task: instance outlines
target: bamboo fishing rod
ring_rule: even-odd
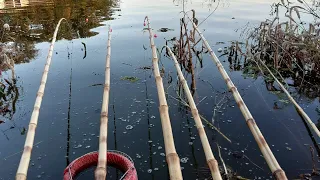
[[[301,107],[294,99],[287,90],[281,82],[275,76],[272,72],[267,66],[265,63],[264,64],[260,58],[258,58],[261,64],[266,68],[273,78],[278,84],[280,87],[284,92],[288,98],[294,105],[299,114],[303,117],[304,121],[311,126],[311,127],[317,135],[319,137],[320,137],[320,133],[318,129],[311,119],[310,118]]]
[[[34,106],[34,108],[31,117],[27,134],[24,146],[23,154],[22,154],[18,169],[16,175],[16,180],[26,180],[27,178],[27,174],[30,161],[35,134],[36,129],[42,101],[44,95],[45,87],[51,62],[53,51],[54,45],[56,41],[57,34],[61,23],[66,18],[61,18],[58,23],[56,27],[54,32],[52,41],[49,50],[46,63],[44,69],[41,81]]]
[[[159,108],[160,116],[162,127],[163,134],[165,147],[166,157],[167,162],[169,171],[170,179],[173,180],[181,180],[183,179],[180,165],[180,160],[175,148],[174,141],[170,119],[169,115],[167,102],[166,100],[165,93],[162,80],[159,69],[158,62],[157,52],[153,37],[154,36],[151,28],[148,16],[147,17],[146,15],[145,20],[147,20],[147,24],[149,32],[150,44],[151,46],[153,59],[152,60],[153,65],[153,69],[157,87],[159,102]]]
[[[216,65],[217,66],[219,71],[223,77],[229,89],[232,93],[245,119],[247,124],[255,139],[259,147],[261,152],[267,163],[274,177],[279,180],[287,180],[286,174],[285,173],[280,166],[272,152],[266,141],[249,110],[243,100],[237,89],[228,75],[220,61],[215,54],[211,48],[209,44],[197,26],[189,16],[185,13],[188,18],[192,24],[194,28],[200,36],[204,44],[208,50],[213,61]]]
[[[206,134],[200,117],[195,103],[189,88],[187,82],[184,77],[178,62],[175,56],[171,50],[168,46],[164,46],[166,47],[174,62],[174,64],[178,73],[178,75],[179,79],[182,84],[188,100],[192,115],[193,115],[199,135],[204,151],[206,157],[207,163],[210,169],[212,177],[215,180],[222,180],[222,178],[219,170],[218,163],[213,154]]]
[[[105,82],[104,86],[103,99],[101,113],[100,126],[99,147],[99,151],[98,162],[97,167],[95,171],[95,179],[98,180],[105,180],[106,178],[107,170],[106,172],[107,166],[107,143],[108,123],[108,107],[109,101],[110,81],[110,68],[111,48],[111,34],[112,30],[109,25],[108,39],[107,46],[106,66],[105,69]]]

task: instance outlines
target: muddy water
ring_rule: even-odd
[[[1,19],[13,26],[21,26],[20,31],[12,28],[20,43],[35,50],[29,57],[15,66],[19,93],[16,109],[12,117],[8,116],[0,117],[7,121],[0,125],[1,132],[0,139],[0,179],[14,179],[25,138],[24,128],[27,128],[45,61],[55,23],[62,17],[67,17],[69,25],[63,26],[54,50],[54,54],[42,106],[28,175],[28,179],[62,179],[64,169],[71,161],[84,154],[98,149],[99,121],[103,88],[100,84],[104,82],[104,71],[107,35],[107,25],[112,25],[111,93],[109,109],[109,120],[108,149],[122,151],[132,157],[138,171],[139,179],[168,179],[168,170],[165,162],[163,138],[158,109],[158,100],[154,78],[151,70],[143,67],[151,67],[151,53],[147,32],[143,32],[143,20],[146,15],[150,16],[152,26],[158,37],[154,40],[160,50],[167,39],[179,36],[179,24],[180,12],[183,8],[182,2],[166,0],[126,0],[113,4],[108,1],[57,1],[21,1],[15,4],[11,1],[1,4]],[[242,115],[216,68],[207,54],[203,54],[203,69],[197,62],[196,75],[197,90],[194,96],[200,113],[211,122],[214,108],[216,108],[214,123],[233,143],[228,142],[215,131],[206,126],[206,132],[215,155],[221,165],[218,155],[217,142],[221,148],[221,154],[227,166],[240,176],[252,179],[272,179],[272,176]],[[312,165],[310,146],[316,149],[304,124],[292,105],[287,103],[285,97],[268,91],[262,78],[258,77],[254,79],[243,74],[241,70],[228,62],[227,57],[223,56],[221,60],[231,78],[237,87],[281,166],[291,180],[302,173],[311,173]],[[185,179],[206,179],[210,176],[196,128],[191,115],[187,108],[172,97],[177,97],[176,74],[172,61],[162,54],[161,61],[165,70],[164,85],[168,92],[168,102],[177,152],[180,156],[183,175]],[[228,47],[233,40],[245,41],[246,26],[253,27],[269,16],[271,2],[266,0],[253,1],[229,0],[221,0],[215,13],[200,26],[215,52],[220,48]],[[195,9],[200,22],[208,16],[217,6],[219,2],[194,0],[185,3],[185,9]],[[295,97],[314,122],[318,123],[319,115],[316,110],[319,105],[319,98],[311,99],[296,93]],[[80,175],[77,179],[93,179],[93,168]],[[108,180],[121,178],[114,169],[110,169]],[[138,77],[138,81],[134,83],[120,79],[127,76]],[[174,31],[157,32],[161,28],[168,28]],[[85,50],[83,42],[86,46],[86,57],[84,58]],[[11,75],[4,72],[3,77]]]

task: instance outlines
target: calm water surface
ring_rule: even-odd
[[[7,122],[0,124],[0,179],[6,180],[14,179],[25,140],[24,128],[27,128],[48,51],[50,38],[57,22],[62,17],[67,17],[69,25],[63,25],[56,45],[42,106],[28,175],[28,179],[62,179],[64,169],[71,161],[84,154],[98,149],[99,125],[103,88],[100,84],[104,82],[104,73],[108,24],[113,26],[111,69],[111,93],[109,108],[109,120],[108,149],[125,152],[133,158],[138,171],[139,179],[152,179],[156,180],[169,179],[164,154],[164,146],[158,108],[158,98],[152,70],[140,68],[151,66],[151,52],[149,44],[148,33],[143,31],[143,19],[147,14],[150,18],[152,26],[158,37],[154,41],[160,50],[167,39],[179,36],[179,20],[183,6],[180,1],[162,0],[124,0],[120,2],[112,3],[106,0],[84,1],[55,0],[49,1],[22,1],[14,3],[8,0],[0,5],[1,19],[10,24],[21,27],[19,42],[30,49],[30,56],[16,66],[17,83],[19,94],[15,112],[12,117],[3,117]],[[215,155],[218,160],[217,142],[221,147],[221,152],[226,165],[239,175],[251,179],[272,179],[271,174],[243,117],[221,76],[207,54],[203,54],[203,68],[197,65],[196,73],[197,88],[195,98],[200,114],[211,121],[214,106],[223,98],[223,105],[216,114],[215,125],[232,140],[231,144],[214,131],[206,126],[206,132]],[[280,100],[283,96],[269,92],[262,78],[253,79],[245,76],[232,65],[231,66],[224,55],[221,60],[231,78],[239,90],[279,163],[291,180],[303,173],[311,173],[312,163],[310,148],[313,144],[303,122],[291,104],[282,103],[282,109],[274,108],[275,104],[281,104]],[[177,152],[182,160],[183,175],[185,179],[205,179],[210,177],[203,151],[193,119],[187,109],[171,96],[176,97],[176,73],[171,60],[162,55],[161,60],[165,69],[164,83],[168,91],[168,102]],[[244,41],[245,37],[243,33],[248,25],[252,27],[269,17],[271,1],[265,0],[221,0],[216,12],[200,26],[215,51],[229,45],[232,40]],[[190,0],[185,5],[185,9],[195,9],[199,20],[204,20],[219,3],[208,0]],[[316,110],[319,105],[319,97],[313,100],[301,95],[296,97],[314,122],[318,123],[319,115]],[[93,168],[82,174],[76,179],[93,179]],[[140,79],[136,83],[120,80],[126,76],[133,76]],[[111,169],[107,179],[120,179],[115,170]],[[68,114],[70,81],[72,68],[71,106]],[[244,152],[245,156],[238,158],[232,155],[236,152]],[[157,32],[161,28],[170,28],[174,31]],[[82,43],[86,43],[86,57],[84,58],[84,47]],[[174,81],[169,85],[170,75]],[[4,77],[11,75],[5,72]],[[68,120],[71,126],[68,131]]]

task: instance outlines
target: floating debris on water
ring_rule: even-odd
[[[189,157],[183,157],[185,158],[181,158],[180,162],[181,160],[181,163],[187,163],[189,159],[187,158]]]
[[[82,147],[82,145],[80,144],[76,146],[75,145],[74,149],[77,149]]]
[[[161,28],[157,31],[159,32],[163,32],[174,31],[174,29],[165,28]]]
[[[127,120],[121,117],[122,118],[117,118],[120,120],[124,122],[128,121]]]
[[[133,126],[132,125],[128,125],[127,124],[126,129],[129,130],[133,129]]]

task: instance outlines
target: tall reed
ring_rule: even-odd
[[[49,50],[48,54],[47,59],[42,77],[39,89],[37,95],[34,107],[30,121],[25,143],[23,152],[16,175],[16,180],[26,180],[27,178],[27,173],[30,161],[32,149],[34,141],[35,133],[38,121],[42,99],[44,95],[44,92],[47,79],[50,66],[53,52],[54,44],[55,44],[57,35],[61,22],[67,19],[61,18],[58,23],[56,27],[54,32],[52,41]]]
[[[108,123],[108,107],[109,101],[110,81],[110,68],[111,48],[111,34],[112,30],[109,25],[108,39],[107,48],[106,64],[105,71],[105,81],[104,86],[103,99],[101,113],[100,127],[99,146],[99,151],[98,162],[97,167],[95,171],[95,179],[98,180],[105,180],[106,178],[107,170],[106,172],[107,166],[107,143]]]
[[[154,74],[156,82],[158,94],[159,102],[159,108],[161,121],[164,140],[166,154],[166,158],[169,170],[170,178],[172,180],[182,180],[182,174],[180,164],[180,160],[175,148],[174,141],[170,119],[168,109],[168,107],[165,95],[162,78],[159,70],[157,52],[153,37],[154,36],[151,28],[148,16],[146,16],[144,21],[147,21],[147,24],[149,32],[150,44],[151,46],[153,59],[152,59]]]
[[[206,134],[197,108],[192,95],[188,86],[187,82],[184,77],[178,62],[175,56],[171,50],[167,45],[166,47],[167,49],[174,62],[174,64],[178,73],[178,75],[179,79],[182,84],[189,103],[189,106],[198,130],[199,135],[205,154],[208,166],[209,166],[213,180],[222,180],[222,178],[219,170],[218,163],[213,154]]]
[[[279,180],[286,180],[287,178],[285,173],[281,168],[272,152],[267,143],[251,114],[249,110],[243,100],[237,89],[231,80],[220,61],[215,54],[211,48],[209,44],[201,32],[191,18],[187,15],[194,28],[200,36],[204,44],[208,50],[213,61],[216,65],[217,66],[219,71],[222,75],[229,89],[232,93],[245,119],[247,124],[255,139],[269,167],[272,172],[274,177]]]

